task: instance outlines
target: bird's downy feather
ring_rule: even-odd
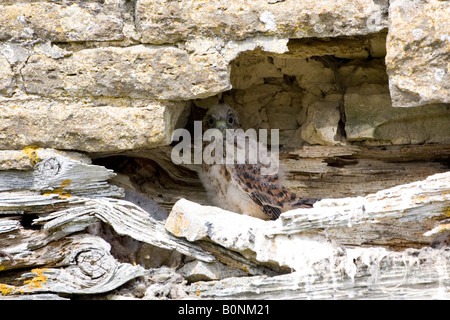
[[[213,176],[208,164],[203,163],[203,180],[205,187],[210,193],[214,192],[214,197],[217,203],[225,203],[227,208],[234,207],[236,212],[245,207],[240,213],[262,217],[264,214],[267,219],[276,220],[282,212],[295,208],[310,208],[317,199],[301,199],[283,185],[283,178],[280,171],[269,175],[261,172],[271,165],[270,157],[276,156],[264,149],[261,154],[269,154],[269,161],[261,161],[261,159],[255,163],[249,160],[248,154],[267,147],[252,137],[247,136],[242,132],[235,135],[231,141],[226,139],[227,135],[223,127],[224,120],[227,125],[227,129],[237,129],[241,128],[236,112],[227,105],[217,105],[209,109],[204,121],[204,129],[214,128],[221,122],[223,137],[223,150],[225,159],[227,150],[234,150],[234,157],[240,149],[246,148],[244,161],[236,161],[222,164],[220,172],[222,176]],[[250,207],[242,204],[251,203]],[[243,138],[238,134],[244,134]],[[236,193],[240,194],[237,198]],[[226,148],[231,146],[232,149]],[[217,201],[218,196],[220,201]]]

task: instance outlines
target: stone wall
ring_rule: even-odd
[[[3,1],[0,5],[0,149],[20,149],[29,145],[94,152],[142,149],[169,144],[173,127],[185,123],[191,103],[205,108],[211,100],[197,100],[212,97],[212,101],[221,98],[237,107],[250,127],[281,128],[282,145],[294,148],[307,144],[338,145],[353,142],[373,144],[448,143],[450,118],[448,89],[449,9],[447,1],[390,1],[355,0],[332,1],[274,1],[260,0],[249,3],[240,1],[92,1]],[[394,109],[394,107],[420,106],[415,109]]]

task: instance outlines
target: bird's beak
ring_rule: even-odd
[[[216,124],[216,128],[220,130],[221,132],[225,132],[226,128],[227,130],[227,125],[225,121],[217,121]]]

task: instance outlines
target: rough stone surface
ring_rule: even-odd
[[[5,0],[0,7],[0,107],[16,106],[29,110],[36,108],[56,110],[59,105],[69,106],[69,111],[63,111],[62,115],[87,106],[103,107],[142,107],[175,101],[194,101],[196,105],[206,107],[209,102],[223,100],[237,109],[246,127],[280,130],[280,145],[291,148],[309,144],[338,145],[356,141],[364,144],[447,143],[447,136],[436,133],[446,131],[445,120],[448,114],[439,119],[432,107],[403,120],[401,128],[393,129],[393,109],[386,106],[404,106],[448,102],[447,74],[448,40],[446,35],[448,10],[444,2],[396,1],[389,6],[388,1],[346,0],[338,5],[333,1],[273,1],[261,0],[250,2],[217,0],[213,2],[184,0],[88,1],[75,2],[66,0],[20,2]],[[77,143],[56,139],[52,145],[37,131],[32,138],[3,144],[9,148],[31,142],[39,145],[98,152],[159,145],[147,132],[146,139],[150,142],[122,143],[105,147],[95,138],[83,141],[90,146],[78,146],[88,134],[71,132],[70,123],[60,126],[59,133],[66,136],[80,136]],[[380,100],[347,96],[349,112],[342,104],[345,95],[369,87],[376,88],[373,94],[383,95],[389,93],[393,100],[383,100],[384,107],[379,106]],[[377,119],[386,119],[369,125],[361,115],[368,109],[383,113]],[[130,120],[121,117],[116,127],[107,126],[111,136],[122,136],[123,124]],[[44,116],[34,113],[36,124],[49,123]],[[417,94],[413,90],[419,90],[420,99],[411,104],[406,101]],[[364,126],[371,126],[372,135],[359,134]],[[17,134],[6,131],[4,124],[2,134],[17,140]],[[410,136],[414,130],[424,131],[416,137]],[[180,123],[187,120],[187,112],[180,116]],[[123,117],[128,113],[122,110],[115,115]],[[419,117],[428,119],[418,125]],[[386,18],[390,9],[391,19]],[[384,61],[386,54],[387,72]],[[386,36],[389,30],[387,47]]]
[[[339,101],[328,101],[323,103],[317,102],[308,108],[307,116],[304,124],[302,125],[301,138],[311,144],[330,145],[335,145],[340,144],[337,134],[338,124],[340,119],[339,108]]]
[[[330,257],[330,261],[322,266],[310,269],[272,277],[259,276],[251,277],[229,278],[219,281],[198,282],[191,285],[187,291],[204,299],[297,299],[301,300],[320,299],[334,300],[347,299],[440,299],[445,300],[449,299],[450,295],[447,289],[448,283],[448,271],[450,255],[448,251],[438,251],[428,248],[420,250],[407,250],[403,252],[391,252],[377,248],[355,248],[346,250],[336,257]],[[347,264],[341,260],[346,254],[350,260]],[[421,273],[420,277],[416,276]]]
[[[281,38],[330,37],[366,34],[378,32],[387,27],[387,1],[374,1],[370,0],[356,1],[351,0],[341,1],[337,6],[335,1],[324,0],[319,2],[312,0],[302,1],[300,6],[297,1],[286,1],[271,3],[266,0],[247,2],[237,0],[231,1],[198,1],[184,0],[176,2],[164,0],[139,0],[136,5],[137,21],[138,28],[142,35],[142,41],[150,43],[172,43],[198,36],[218,37],[229,40],[240,40],[257,35],[275,35]]]
[[[413,108],[392,108],[389,94],[371,93],[369,89],[365,91],[358,88],[355,90],[350,90],[345,96],[346,128],[347,137],[348,141],[367,141],[373,144],[398,144],[450,143],[450,106],[445,104],[424,106]]]
[[[108,0],[104,1],[83,1],[83,3],[71,3],[67,1],[56,1],[61,3],[44,2],[24,3],[16,3],[8,5],[0,5],[0,40],[15,40],[48,39],[52,41],[62,42],[69,41],[92,41],[121,40],[123,37],[122,31],[123,21],[122,17],[124,2],[123,0]]]
[[[439,143],[446,143],[450,141],[447,132],[450,132],[449,109],[444,103],[419,107],[401,109],[393,107],[389,93],[388,79],[382,59],[376,59],[360,64],[359,59],[333,58],[329,56],[304,58],[304,53],[297,58],[295,50],[291,52],[271,57],[247,53],[242,54],[232,63],[231,80],[234,90],[224,94],[224,100],[237,109],[245,126],[251,128],[276,128],[280,130],[280,145],[294,148],[305,143],[313,145],[340,145],[349,142],[357,142],[369,145]],[[355,45],[355,41],[348,41]]]
[[[25,83],[26,93],[47,96],[104,96],[160,99],[165,100],[186,100],[194,98],[199,98],[229,89],[228,69],[227,64],[215,55],[197,56],[190,56],[186,51],[170,46],[163,46],[159,47],[138,45],[124,48],[111,47],[81,50],[66,58],[60,59],[51,58],[45,55],[32,55],[21,72]]]
[[[389,31],[387,41],[386,65],[389,76],[390,88],[393,106],[398,107],[410,107],[433,103],[450,103],[450,54],[450,7],[447,1],[431,0],[396,0],[390,2],[389,13]]]
[[[247,276],[246,272],[242,270],[234,269],[228,267],[218,262],[208,263],[200,261],[193,261],[186,264],[178,270],[181,274],[185,278],[190,282],[204,281],[219,280],[226,278],[232,277]]]
[[[30,145],[93,152],[149,148],[170,143],[172,133],[184,108],[184,103],[165,103],[149,104],[145,107],[137,108],[103,107],[82,107],[78,105],[73,106],[64,104],[48,106],[44,103],[40,105],[32,101],[22,106],[0,106],[0,149],[21,149]]]
[[[0,94],[10,95],[11,94],[14,87],[15,82],[14,78],[14,74],[9,63],[6,58],[2,55],[0,53]]]

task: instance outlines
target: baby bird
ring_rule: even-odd
[[[281,171],[271,174],[264,174],[264,169],[268,169],[270,163],[263,162],[259,159],[254,163],[247,156],[244,162],[234,161],[223,161],[223,163],[213,163],[203,160],[201,172],[199,176],[207,192],[209,199],[213,204],[226,210],[267,220],[276,220],[282,212],[296,208],[311,208],[316,199],[301,199],[283,185],[283,177]],[[218,140],[210,143],[216,143],[215,147],[219,147],[222,142],[223,158],[226,159],[227,145],[235,148],[233,152],[246,148],[246,155],[257,150],[266,147],[255,139],[246,135],[240,141],[234,138],[227,140],[226,129],[241,129],[238,115],[236,111],[226,104],[221,104],[210,107],[203,120],[203,131],[210,129],[219,129],[222,136],[222,141]],[[265,154],[271,153],[264,149]],[[214,152],[216,149],[209,146]],[[242,136],[243,131],[239,131]],[[272,159],[276,155],[271,155]]]

